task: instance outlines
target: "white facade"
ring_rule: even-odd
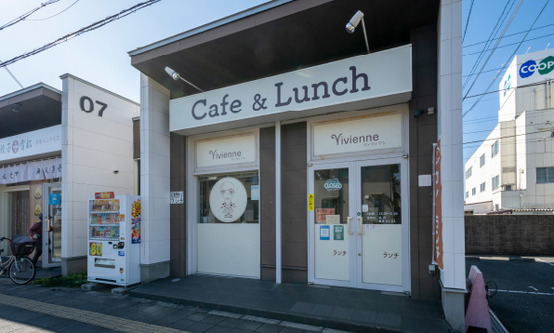
[[[465,209],[477,214],[497,210],[520,208],[554,208],[554,179],[544,178],[554,166],[554,124],[554,114],[552,98],[554,91],[552,83],[554,76],[554,50],[546,50],[534,53],[516,56],[499,85],[500,108],[498,112],[499,123],[465,164]]]
[[[31,191],[31,201],[37,199],[37,187],[42,188],[41,202],[45,225],[55,220],[60,225],[56,228],[60,233],[56,259],[53,265],[61,265],[63,275],[85,271],[87,251],[87,216],[88,198],[101,191],[111,191],[119,195],[133,194],[135,190],[135,162],[133,158],[133,118],[139,116],[139,108],[138,104],[72,75],[66,74],[61,76],[63,88],[61,92],[61,124],[55,126],[17,135],[18,141],[28,136],[35,142],[55,141],[53,145],[22,156],[0,156],[0,167],[15,167],[39,162],[45,158],[59,161],[59,173],[52,177],[18,179],[0,186],[0,219],[7,222],[9,217],[10,191]],[[56,131],[45,139],[39,134],[49,130]],[[43,258],[48,252],[46,242],[43,246]],[[5,226],[0,226],[0,231],[4,230],[6,235],[10,235]],[[58,198],[55,211],[51,210],[56,197]],[[14,137],[1,139],[12,143]],[[39,185],[32,181],[45,181]],[[43,235],[49,235],[46,227]],[[37,207],[34,216],[39,216]],[[42,238],[47,242],[47,237]]]

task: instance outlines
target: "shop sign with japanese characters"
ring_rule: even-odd
[[[53,152],[57,151],[61,151],[61,125],[58,125],[50,127],[9,137],[0,139],[0,162],[25,157]]]

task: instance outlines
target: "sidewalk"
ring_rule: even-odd
[[[196,306],[203,308],[288,321],[349,331],[366,332],[449,332],[450,328],[443,316],[441,305],[437,302],[417,301],[406,296],[387,294],[376,291],[298,284],[278,284],[260,280],[194,275],[183,278],[167,278],[136,286],[128,289],[131,296],[180,304]]]

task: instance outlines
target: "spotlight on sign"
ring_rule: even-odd
[[[362,28],[364,36],[367,52],[370,53],[368,42],[367,34],[365,24],[364,18],[364,14],[362,11],[358,10],[346,25],[346,30],[347,32],[352,34],[354,33],[356,28],[359,24],[361,21],[362,25]]]
[[[175,81],[180,80],[181,80],[198,90],[198,91],[202,92],[204,91],[189,81],[185,79],[177,72],[171,68],[167,66],[165,68],[166,73],[172,77]]]

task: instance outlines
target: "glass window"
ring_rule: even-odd
[[[476,188],[474,188],[476,187],[472,188],[472,194],[473,196],[476,195]]]
[[[554,167],[542,167],[536,169],[536,178],[537,183],[553,183],[554,181]]]
[[[493,157],[497,155],[498,153],[498,140],[496,140],[491,147],[491,157]]]
[[[465,194],[465,198],[468,198],[469,196],[469,191],[466,191]]]
[[[492,189],[493,191],[497,189],[498,189],[499,185],[499,177],[498,175],[492,178]]]
[[[314,192],[315,223],[327,223],[327,220],[331,220],[337,218],[340,224],[346,224],[349,212],[349,179],[348,168],[342,168],[338,169],[326,169],[314,171]]]
[[[482,154],[480,158],[480,167],[484,166],[485,164],[485,154]]]
[[[480,184],[480,192],[484,192],[486,187],[486,183],[484,182]]]
[[[364,224],[401,224],[401,191],[400,164],[389,165],[362,167],[361,171],[362,189],[362,211]]]
[[[259,223],[259,179],[257,171],[229,174],[208,175],[199,177],[199,214],[200,218],[199,223],[221,223],[225,222],[240,223]]]
[[[472,173],[472,167],[470,167],[470,168],[466,170],[465,174],[465,178],[467,179],[471,177]]]

